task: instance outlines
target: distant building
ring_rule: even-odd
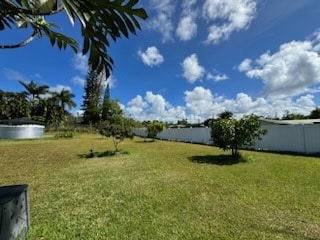
[[[43,136],[45,125],[44,127],[44,123],[27,119],[10,119],[6,120],[0,120],[0,139],[26,139],[39,138]]]

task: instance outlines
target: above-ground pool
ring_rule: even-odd
[[[0,139],[26,139],[39,138],[43,136],[45,126],[40,122],[30,120],[22,119],[12,119],[8,120],[0,120]]]

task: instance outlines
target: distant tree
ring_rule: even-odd
[[[45,85],[37,85],[32,79],[32,81],[28,83],[21,81],[18,82],[26,89],[25,93],[29,95],[31,97],[29,99],[31,107],[31,118],[33,118],[37,116],[42,116],[37,113],[36,108],[38,108],[37,103],[38,105],[41,98],[41,95],[44,95],[48,93],[49,91],[49,86]]]
[[[308,119],[320,119],[320,108],[317,107],[317,108],[312,111],[308,117],[310,118]]]
[[[31,107],[27,99],[27,94],[24,92],[17,93],[13,92],[8,92],[0,90],[0,119],[3,120],[7,119],[24,118],[30,118],[31,108]]]
[[[65,107],[68,106],[70,110],[72,107],[76,107],[76,103],[72,100],[75,96],[73,93],[66,89],[63,89],[59,92],[53,92],[52,94],[53,96],[56,100],[63,110],[64,111],[65,111]]]
[[[62,125],[67,121],[70,116],[70,113],[65,109],[67,105],[69,109],[76,106],[76,103],[71,99],[75,97],[75,95],[68,90],[64,89],[63,89],[59,92],[50,92],[51,96],[42,101],[42,108],[43,112],[42,114],[45,120],[44,120],[47,124],[54,125],[58,127]]]
[[[301,114],[297,114],[291,113],[287,110],[285,113],[285,114],[282,118],[282,120],[295,120],[304,119],[307,117]]]
[[[38,85],[32,80],[31,82],[27,83],[23,81],[19,81],[20,84],[26,89],[26,93],[31,96],[31,97],[30,101],[32,102],[40,98],[40,95],[44,95],[44,94],[48,93],[49,89],[49,86],[45,85]]]
[[[213,123],[215,120],[214,118],[208,118],[210,119],[206,119],[203,124],[203,125],[207,127],[211,127]]]
[[[218,114],[218,118],[221,119],[231,119],[233,117],[233,113],[229,111],[223,111],[225,112],[220,112],[222,113]]]
[[[148,137],[152,138],[153,140],[154,142],[156,137],[160,132],[162,132],[163,131],[166,125],[166,124],[161,122],[155,121],[153,122],[148,123],[147,128],[147,133]]]
[[[99,128],[99,133],[104,136],[111,138],[115,148],[115,152],[119,151],[118,145],[127,138],[133,139],[134,135],[133,130],[132,132],[133,123],[131,120],[124,117],[124,114],[117,100],[115,100],[106,99],[104,107],[107,108],[105,117],[104,121],[101,122]]]
[[[187,126],[188,124],[188,123],[187,119],[181,119],[183,120],[178,120],[177,123],[177,125],[182,125]]]
[[[101,108],[101,119],[102,121],[109,120],[113,118],[113,116],[122,115],[123,115],[123,112],[121,108],[120,109],[119,101],[110,99],[110,91],[109,84],[107,84],[105,91]]]
[[[233,119],[220,119],[214,122],[212,126],[211,137],[215,146],[222,148],[224,150],[231,150],[234,157],[239,155],[238,149],[242,147],[249,146],[249,147],[254,145],[256,140],[260,138],[262,135],[266,134],[266,130],[260,129],[260,125],[261,123],[259,119],[253,115],[249,115],[251,116],[246,116],[239,120]]]
[[[144,19],[148,18],[144,8],[136,8],[139,0],[42,0],[2,0],[0,3],[0,31],[7,30],[12,30],[13,26],[19,30],[29,28],[31,33],[24,41],[17,43],[4,44],[0,45],[0,49],[16,48],[25,46],[37,38],[48,37],[52,46],[57,45],[60,50],[70,46],[76,53],[78,50],[78,43],[73,39],[59,32],[53,31],[59,27],[54,23],[48,22],[46,18],[64,11],[67,15],[72,25],[75,25],[75,22],[79,22],[81,27],[81,33],[83,40],[82,54],[84,55],[89,52],[89,62],[93,70],[100,72],[105,69],[108,76],[113,66],[113,61],[107,51],[110,44],[109,39],[115,41],[123,36],[128,38],[130,33],[135,34],[137,29],[141,29],[137,18]],[[27,31],[20,31],[24,33]]]
[[[124,113],[119,104],[119,101],[117,100],[112,100],[108,99],[110,100],[105,100],[103,105],[102,112],[102,121],[106,121],[113,122],[116,120],[115,116],[123,116]]]
[[[38,121],[40,121],[45,122],[47,126],[52,125],[59,126],[64,120],[65,116],[65,112],[61,106],[59,104],[58,100],[54,97],[47,97],[49,98],[40,99],[36,105],[35,109],[34,110],[35,115],[31,118]]]
[[[103,84],[106,80],[106,76],[105,76],[104,72],[100,73],[100,74],[93,70],[90,70],[87,76],[84,91],[82,110],[84,111],[83,116],[83,123],[86,124],[98,124],[100,121],[100,113],[102,94],[102,90]]]

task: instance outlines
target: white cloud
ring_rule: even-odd
[[[240,72],[244,72],[248,71],[252,69],[252,65],[251,67],[252,60],[248,59],[244,59],[238,67],[237,67]]]
[[[215,74],[215,75],[211,73],[208,73],[206,77],[208,80],[212,80],[216,82],[223,81],[229,79],[227,75],[225,74]]]
[[[239,118],[245,115],[251,114],[255,114],[259,116],[272,117],[276,116],[281,117],[288,111],[294,113],[299,113],[307,116],[316,106],[313,100],[313,96],[309,94],[301,97],[295,100],[291,98],[272,100],[273,99],[259,98],[255,99],[244,93],[238,93],[235,99],[228,99],[222,96],[217,95],[213,95],[211,91],[200,86],[199,86],[190,91],[186,91],[184,101],[185,99],[186,109],[189,115],[202,121],[213,116],[217,117],[218,114],[226,110],[233,112],[235,117]]]
[[[197,25],[192,15],[188,15],[190,16],[185,16],[180,19],[178,26],[176,30],[176,35],[181,39],[179,40],[187,41],[193,38],[197,33]]]
[[[57,92],[59,93],[63,90],[67,90],[71,92],[72,92],[72,90],[70,86],[68,86],[57,84],[59,85],[53,86],[55,87],[51,87],[50,86],[49,91],[53,92]]]
[[[75,84],[76,85],[84,86],[86,81],[87,80],[83,77],[79,76],[74,76],[71,80],[71,82]]]
[[[190,91],[185,91],[185,97],[186,107],[189,112],[193,115],[202,115],[200,116],[206,115],[212,113],[213,109],[213,96],[210,90],[199,86],[194,88],[194,90]]]
[[[184,97],[185,105],[175,107],[168,103],[164,97],[158,94],[155,94],[150,91],[146,93],[144,98],[139,95],[130,101],[125,108],[126,115],[139,120],[158,120],[176,123],[178,120],[185,119],[193,123],[200,121],[202,122],[207,119],[213,117],[217,117],[220,112],[227,111],[234,113],[234,117],[239,118],[245,115],[254,114],[266,117],[282,117],[288,111],[292,113],[299,114],[308,115],[311,111],[315,109],[316,105],[313,99],[315,97],[310,94],[305,95],[295,99],[291,98],[279,99],[275,99],[260,98],[254,99],[245,93],[238,93],[234,99],[227,98],[223,96],[213,94],[210,89],[207,89],[201,86],[197,86],[193,90],[184,92]]]
[[[73,66],[78,72],[79,70],[79,75],[72,77],[71,82],[76,85],[85,86],[86,79],[85,76],[87,75],[88,71],[88,57],[79,53],[77,54],[76,54],[72,61],[73,61]]]
[[[144,114],[144,109],[148,107],[149,106],[148,103],[146,103],[140,95],[137,95],[135,98],[128,102],[127,106],[126,111],[130,116],[134,116],[136,118],[141,115]]]
[[[264,94],[273,97],[281,97],[294,96],[308,92],[313,92],[309,88],[319,83],[320,83],[320,57],[317,48],[318,41],[304,40],[306,41],[294,41],[281,45],[278,52],[272,54],[268,51],[255,60],[255,65],[251,67],[246,67],[246,63],[250,63],[251,60],[247,59],[240,64],[238,68],[240,71],[244,71],[249,78],[255,78],[262,79],[264,83]]]
[[[202,0],[197,4],[198,0],[182,0],[180,6],[178,6],[179,1],[175,0],[150,0],[151,3],[148,6],[150,18],[146,21],[146,28],[160,32],[162,36],[162,42],[172,41],[174,40],[173,35],[174,31],[178,38],[183,41],[187,41],[193,38],[197,35],[198,27],[198,20],[203,19],[207,22],[208,34],[205,44],[215,44],[228,39],[233,32],[244,30],[249,27],[256,14],[256,10],[257,0]],[[175,10],[180,10],[180,16],[178,22],[174,21],[174,15],[178,15]]]
[[[140,95],[129,101],[125,109],[126,115],[131,117],[142,121],[145,120],[158,120],[170,122],[175,122],[182,119],[186,117],[185,113],[184,108],[179,106],[177,107],[173,107],[166,101],[162,95],[158,94],[154,94],[150,91],[148,91],[143,99]]]
[[[163,114],[165,110],[166,104],[166,102],[164,98],[160,94],[156,94],[156,95],[149,91],[146,93],[145,100],[152,106],[148,109],[148,113],[152,115],[157,114]]]
[[[34,74],[35,77],[41,79],[43,77],[38,73]]]
[[[156,0],[152,0],[151,3],[150,11],[155,11],[155,17],[151,18],[147,21],[147,27],[154,30],[159,31],[162,35],[162,42],[165,42],[173,40],[172,34],[174,29],[174,25],[172,19],[175,9],[175,1],[169,0],[164,0],[160,1]]]
[[[180,40],[187,41],[193,38],[197,33],[197,25],[196,20],[197,16],[194,5],[195,5],[197,1],[195,0],[184,0],[182,4],[182,15],[179,21],[178,26],[176,30],[176,34],[179,38]]]
[[[203,6],[202,13],[203,17],[212,25],[209,28],[209,33],[207,38],[205,42],[209,44],[213,43],[214,44],[218,43],[223,40],[227,40],[234,31],[238,31],[243,30],[248,28],[252,20],[254,19],[256,11],[256,0],[206,0]]]
[[[25,76],[18,71],[12,69],[4,68],[2,70],[6,78],[10,80],[20,81],[24,81],[26,80]]]
[[[201,66],[198,61],[197,55],[195,53],[191,55],[187,57],[186,57],[181,65],[183,69],[183,76],[191,83],[193,83],[200,79],[204,76],[205,72],[205,71],[204,67]]]
[[[83,55],[79,53],[77,54],[76,54],[73,60],[73,65],[76,70],[80,71],[81,74],[86,75],[88,72],[88,57],[85,55]]]
[[[149,46],[145,52],[143,52],[140,50],[139,49],[138,54],[145,65],[152,67],[155,66],[159,66],[164,60],[163,56],[162,56],[157,48],[153,46],[150,47]]]

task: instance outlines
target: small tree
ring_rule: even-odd
[[[253,146],[258,138],[259,140],[261,136],[266,134],[266,130],[260,129],[261,124],[257,116],[251,115],[250,116],[246,116],[239,120],[233,119],[220,119],[214,122],[212,125],[211,137],[215,146],[222,148],[223,150],[227,150],[232,149],[232,156],[239,156],[239,151],[238,153],[239,148],[247,146]]]
[[[101,123],[100,126],[99,131],[101,135],[108,137],[110,137],[113,143],[115,148],[115,152],[119,152],[119,150],[118,145],[127,138],[133,139],[134,135],[134,134],[132,130],[133,125],[131,120],[124,117],[124,113],[120,107],[119,102],[115,100],[105,99],[104,105],[105,117]]]
[[[164,130],[165,126],[165,124],[161,122],[150,122],[149,124],[148,122],[147,129],[147,133],[148,137],[152,138],[153,140],[154,142],[155,140],[155,139],[158,133],[162,132]]]
[[[99,131],[101,135],[108,137],[110,137],[113,143],[115,148],[115,152],[119,152],[119,150],[118,145],[127,138],[132,139],[134,136],[134,132],[133,134],[131,122],[127,119],[121,116],[117,118],[117,120],[113,122],[105,121],[101,123],[100,129]]]

